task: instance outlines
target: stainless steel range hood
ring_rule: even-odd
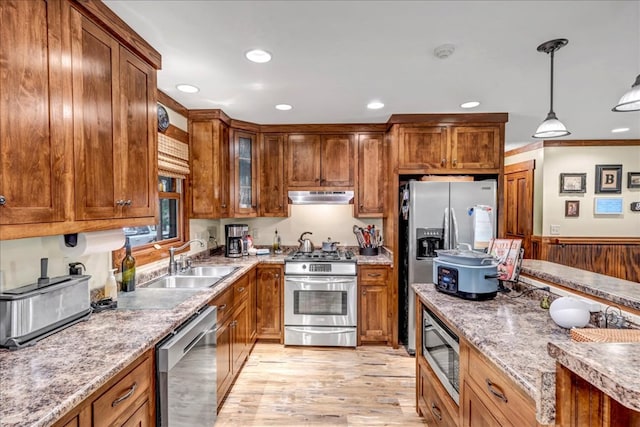
[[[349,204],[352,200],[354,196],[354,191],[289,191],[288,196],[291,204],[299,205],[322,204]]]

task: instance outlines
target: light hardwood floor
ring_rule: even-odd
[[[216,426],[295,426],[314,425],[333,426],[426,425],[415,411],[415,359],[407,355],[403,348],[395,350],[389,347],[377,346],[365,346],[354,349],[298,347],[285,347],[279,344],[257,343],[218,415]]]

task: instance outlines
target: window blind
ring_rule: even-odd
[[[162,133],[158,133],[158,171],[159,175],[171,177],[172,178],[185,179],[190,172],[189,165],[189,149],[188,145]]]

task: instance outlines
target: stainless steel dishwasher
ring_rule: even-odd
[[[158,344],[156,348],[157,372],[157,388],[158,392],[157,403],[157,425],[161,427],[178,427],[211,426],[215,423],[217,406],[216,331],[217,307],[206,307],[194,315],[171,335]]]

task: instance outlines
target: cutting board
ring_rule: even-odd
[[[640,330],[636,329],[611,329],[589,328],[573,328],[570,332],[573,341],[584,342],[640,342]]]

